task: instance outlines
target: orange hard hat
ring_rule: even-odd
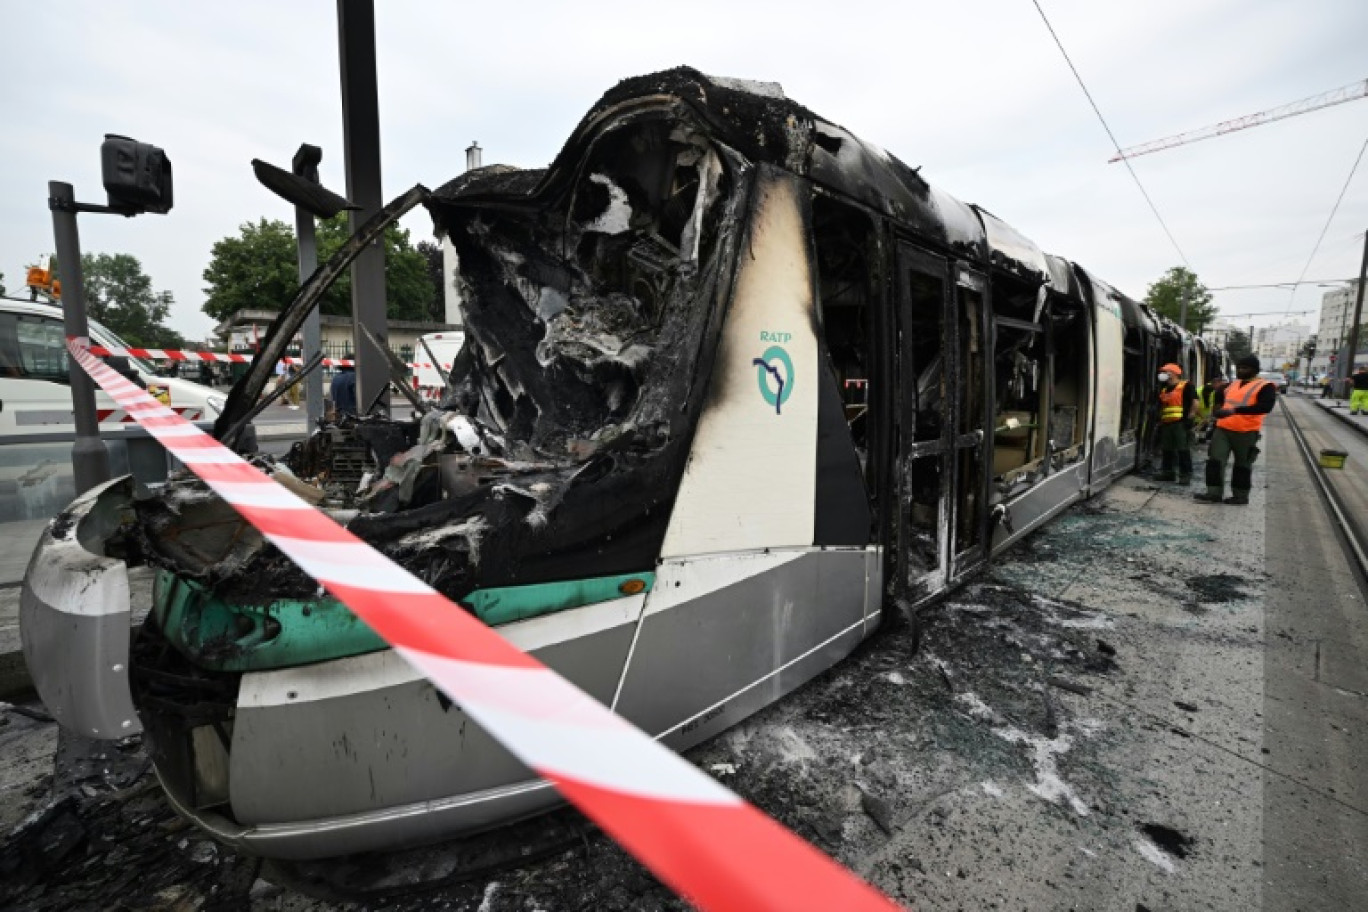
[[[1181,367],[1173,363],[1169,363],[1162,366],[1160,370],[1174,376],[1182,376],[1183,372]]]

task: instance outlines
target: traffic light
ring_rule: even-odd
[[[101,147],[102,179],[112,208],[164,214],[172,208],[172,167],[168,157],[160,148],[119,135],[107,134]]]

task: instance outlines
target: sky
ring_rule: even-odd
[[[1211,289],[1307,281],[1301,287],[1216,291],[1215,302],[1238,325],[1266,325],[1298,316],[1314,328],[1324,282],[1357,276],[1368,222],[1368,155],[1345,186],[1368,135],[1368,98],[1134,159],[1131,164],[1167,227],[1167,233],[1123,164],[1108,164],[1112,143],[1031,0],[739,3],[524,2],[516,6],[388,0],[375,4],[384,197],[391,198],[416,183],[436,187],[463,171],[466,146],[478,139],[486,162],[544,167],[595,99],[624,77],[686,64],[710,74],[780,82],[789,97],[901,158],[942,190],[993,212],[1049,252],[1071,259],[1137,299],[1170,267],[1186,263]],[[209,335],[202,276],[213,244],[263,216],[292,221],[292,210],[255,182],[249,163],[255,157],[286,166],[302,141],[323,147],[322,183],[345,192],[336,5],[325,1],[113,4],[91,0],[48,0],[43,6],[0,0],[0,33],[12,38],[0,66],[0,270],[10,294],[20,293],[24,266],[54,249],[46,182],[72,182],[81,201],[102,203],[98,147],[107,132],[162,146],[174,164],[175,206],[168,216],[80,216],[82,250],[136,255],[157,289],[173,292],[172,327],[194,339]],[[1145,2],[1038,1],[1122,148],[1294,102],[1368,78],[1368,3],[1356,0],[1151,0]],[[404,220],[415,242],[433,234],[421,209]]]

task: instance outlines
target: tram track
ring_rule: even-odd
[[[1342,494],[1337,490],[1310,444],[1292,408],[1280,396],[1279,405],[1299,450],[1305,461],[1333,521],[1341,544],[1356,570],[1355,574],[1361,590],[1368,594],[1368,536],[1362,526],[1354,517],[1354,512]]]

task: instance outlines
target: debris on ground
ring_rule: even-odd
[[[1241,761],[1213,748],[1207,757],[1193,694],[1210,692],[1204,683],[1174,680],[1154,659],[1206,641],[1231,654],[1260,645],[1245,621],[1221,627],[1218,616],[1194,617],[1175,594],[1196,578],[1175,566],[1188,542],[1206,533],[1135,513],[1123,489],[1074,510],[1028,540],[1029,560],[1010,553],[984,575],[918,614],[920,630],[897,617],[852,656],[780,702],[687,754],[694,763],[896,899],[917,908],[1085,907],[1104,890],[1118,908],[1175,908],[1175,884],[1197,891],[1216,865],[1249,864],[1226,814],[1246,796],[1248,769],[1217,781],[1211,764]],[[194,835],[165,803],[135,738],[94,758],[71,754],[58,783],[49,774],[21,794],[25,815],[0,848],[0,904],[36,911],[101,908],[115,895],[129,908],[340,909],[362,901],[368,908],[520,912],[531,910],[685,910],[687,906],[571,808],[486,837],[395,853],[292,865],[260,864]],[[1099,568],[1125,554],[1128,591]],[[15,725],[50,733],[54,727],[16,714],[0,738],[12,738]],[[1232,595],[1225,607],[1236,614],[1247,604]]]

